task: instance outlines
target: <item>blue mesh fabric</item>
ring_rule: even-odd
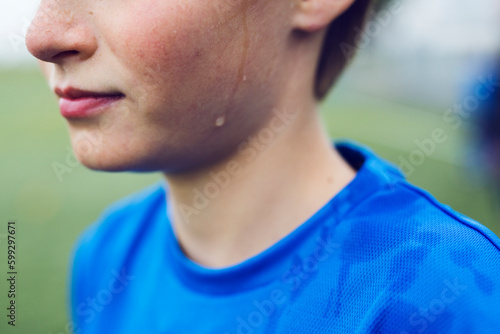
[[[106,211],[99,220],[84,232],[76,245],[71,273],[70,306],[75,333],[218,333],[222,334],[293,333],[392,333],[396,334],[421,333],[500,333],[500,240],[483,226],[439,203],[427,193],[407,183],[397,170],[367,149],[351,144],[337,144],[337,148],[347,161],[359,168],[356,178],[317,213],[289,235],[262,253],[235,266],[217,270],[205,268],[191,261],[182,253],[170,224],[167,205],[168,192],[162,182],[115,204]]]

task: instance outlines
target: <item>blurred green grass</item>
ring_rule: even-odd
[[[0,70],[0,157],[0,236],[6,232],[7,220],[16,220],[18,227],[18,301],[17,326],[12,328],[6,324],[6,282],[3,278],[0,285],[1,333],[67,334],[66,293],[67,266],[72,246],[77,236],[111,202],[159,179],[159,175],[151,174],[144,175],[127,173],[113,174],[92,172],[79,165],[63,177],[60,183],[52,169],[52,162],[64,163],[68,152],[69,140],[64,119],[59,115],[56,102],[39,72],[34,70]],[[416,148],[413,140],[428,138],[432,130],[442,124],[437,110],[424,111],[358,93],[340,85],[324,104],[322,113],[331,136],[349,138],[368,145],[388,160],[396,162],[401,155],[405,157]],[[466,145],[467,129],[463,128],[456,131],[448,131],[449,140],[437,146],[436,151],[409,178],[411,182],[428,190],[442,202],[481,222],[498,234],[500,230],[493,203],[484,184],[477,182],[460,163],[462,148]],[[6,241],[1,239],[0,265],[6,273]]]

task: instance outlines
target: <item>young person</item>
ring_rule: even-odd
[[[318,102],[323,98],[348,61],[340,45],[354,45],[371,1],[367,0],[215,0],[211,1],[133,0],[43,0],[26,38],[29,51],[40,60],[69,126],[72,145],[80,161],[92,170],[162,172],[166,180],[114,204],[80,238],[75,249],[71,275],[70,302],[74,333],[498,333],[500,329],[500,240],[485,227],[441,204],[425,192],[407,183],[399,171],[364,147],[346,143],[331,144],[316,113]],[[86,140],[88,136],[100,139],[91,146]]]

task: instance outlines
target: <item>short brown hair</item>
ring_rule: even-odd
[[[352,58],[353,54],[346,54],[341,50],[341,45],[346,44],[352,46],[356,46],[360,29],[363,29],[372,0],[354,0],[354,3],[341,15],[334,20],[328,28],[323,45],[318,64],[314,90],[315,95],[318,100],[322,100],[327,94],[343,70]]]

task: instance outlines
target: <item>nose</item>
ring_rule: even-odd
[[[88,24],[87,19],[76,10],[82,6],[79,6],[73,1],[66,1],[62,8],[61,1],[55,0],[42,0],[39,8],[26,34],[26,45],[29,52],[34,56],[42,61],[49,62],[61,65],[65,62],[83,60],[91,57],[97,48],[97,41]],[[73,2],[75,8],[69,8]]]

